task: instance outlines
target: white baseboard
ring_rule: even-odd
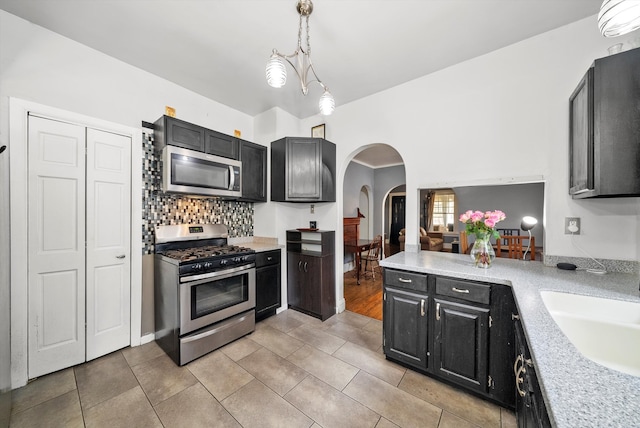
[[[149,343],[155,340],[155,334],[153,333],[149,333],[144,335],[140,338],[140,345],[145,345],[143,344]]]

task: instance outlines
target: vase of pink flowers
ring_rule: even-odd
[[[499,234],[495,229],[495,225],[506,218],[505,213],[499,210],[482,212],[469,210],[461,215],[459,220],[466,224],[466,231],[468,235],[473,234],[476,238],[470,253],[475,266],[481,268],[489,268],[495,258],[495,252],[491,243],[491,237],[499,238]]]

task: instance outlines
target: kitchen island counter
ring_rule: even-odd
[[[640,427],[640,378],[613,370],[593,362],[582,355],[561,331],[547,310],[541,298],[540,291],[549,290],[636,302],[640,302],[638,274],[610,273],[601,275],[580,271],[565,271],[536,262],[497,258],[489,269],[481,269],[474,266],[468,255],[426,251],[415,253],[401,252],[380,261],[382,267],[506,285],[510,286],[513,292],[552,423],[558,427],[600,427],[605,426]]]

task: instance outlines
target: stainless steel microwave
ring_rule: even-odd
[[[179,193],[193,195],[231,197],[242,197],[241,178],[241,162],[235,160],[168,145],[163,148],[162,155],[162,187],[165,192]]]

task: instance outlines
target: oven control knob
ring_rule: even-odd
[[[202,269],[202,265],[199,263],[192,265],[192,270],[197,271],[201,270]]]
[[[220,265],[226,265],[228,262],[228,260],[224,259],[222,260],[220,260]]]
[[[207,269],[212,267],[214,265],[210,262],[205,262],[204,264],[204,268]]]
[[[240,257],[234,257],[233,260],[236,264],[237,263],[241,261]]]

